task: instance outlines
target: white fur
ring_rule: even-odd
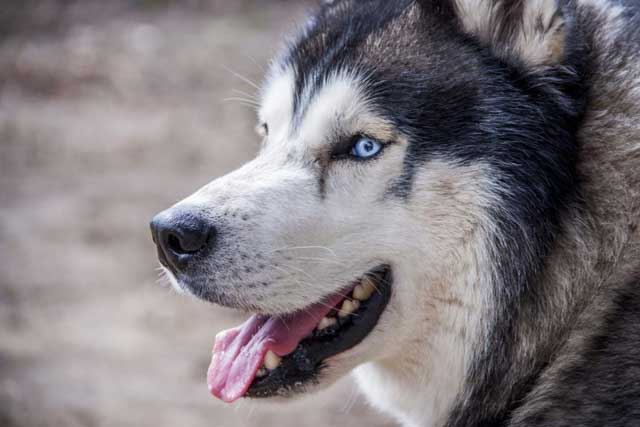
[[[295,128],[290,105],[293,98],[293,73],[286,69],[274,75],[264,91],[260,120],[268,124],[270,132],[258,157],[236,171],[209,184],[181,203],[202,207],[207,213],[238,212],[236,216],[227,213],[225,230],[234,237],[225,241],[207,275],[228,295],[273,314],[288,313],[339,291],[371,268],[386,262],[393,266],[392,297],[376,328],[360,345],[329,360],[322,387],[329,384],[358,366],[356,378],[373,403],[408,425],[440,426],[463,386],[464,377],[472,358],[471,347],[482,335],[481,318],[490,298],[488,280],[477,266],[484,263],[485,231],[488,223],[485,213],[490,193],[487,166],[461,167],[441,161],[429,162],[415,178],[415,192],[408,202],[384,195],[402,169],[408,140],[371,110],[361,90],[362,80],[350,73],[335,73],[307,103],[299,126]],[[325,199],[319,198],[317,159],[326,156],[336,134],[347,137],[363,133],[384,142],[393,141],[379,161],[365,163],[344,161],[329,162],[326,167]],[[254,273],[244,273],[246,266],[255,270],[259,262],[269,267]],[[268,282],[268,286],[247,287],[255,281]],[[250,253],[246,260],[233,254]]]
[[[283,71],[274,67],[273,76],[264,87],[262,91],[262,107],[259,112],[259,119],[260,123],[268,123],[270,138],[277,140],[285,140],[290,130],[290,125],[292,121],[293,95],[293,87],[295,80],[293,69],[289,68]],[[275,70],[280,70],[277,74]]]

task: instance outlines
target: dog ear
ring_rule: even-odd
[[[528,67],[551,66],[561,63],[565,55],[568,27],[566,16],[558,0],[417,0],[428,11],[437,11],[437,7],[445,13],[453,13],[458,26],[464,32],[474,37],[492,50],[495,55],[508,62],[518,62]]]

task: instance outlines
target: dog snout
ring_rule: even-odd
[[[171,208],[160,213],[153,218],[150,225],[153,240],[157,246],[159,260],[166,267],[174,271],[182,271],[191,259],[212,249],[216,232],[216,227],[196,212],[187,208]]]

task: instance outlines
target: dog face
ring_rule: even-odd
[[[258,127],[264,141],[258,157],[231,174],[216,180],[156,218],[152,225],[162,263],[175,287],[208,301],[257,313],[245,325],[218,336],[208,382],[214,395],[230,402],[243,395],[261,397],[292,394],[327,384],[364,362],[411,360],[422,365],[422,382],[437,381],[435,371],[446,367],[449,384],[440,391],[445,400],[459,393],[475,353],[470,350],[486,339],[487,315],[496,305],[498,268],[495,261],[510,235],[522,240],[521,255],[528,260],[528,250],[538,238],[526,217],[548,209],[556,192],[563,192],[569,178],[557,180],[559,188],[548,188],[547,174],[562,175],[558,170],[569,155],[563,146],[543,147],[542,142],[563,132],[542,121],[540,107],[531,103],[530,94],[513,79],[513,70],[458,28],[446,10],[408,1],[342,1],[323,6],[286,53],[274,63],[263,87]]]

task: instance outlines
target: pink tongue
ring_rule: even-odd
[[[337,294],[324,301],[283,319],[262,315],[254,315],[243,324],[235,328],[220,332],[216,337],[211,361],[207,375],[207,381],[210,391],[213,395],[226,402],[232,402],[243,396],[250,386],[263,362],[266,353],[270,350],[280,356],[284,356],[294,351],[301,340],[308,336],[324,316],[337,304],[342,300],[343,296]]]

